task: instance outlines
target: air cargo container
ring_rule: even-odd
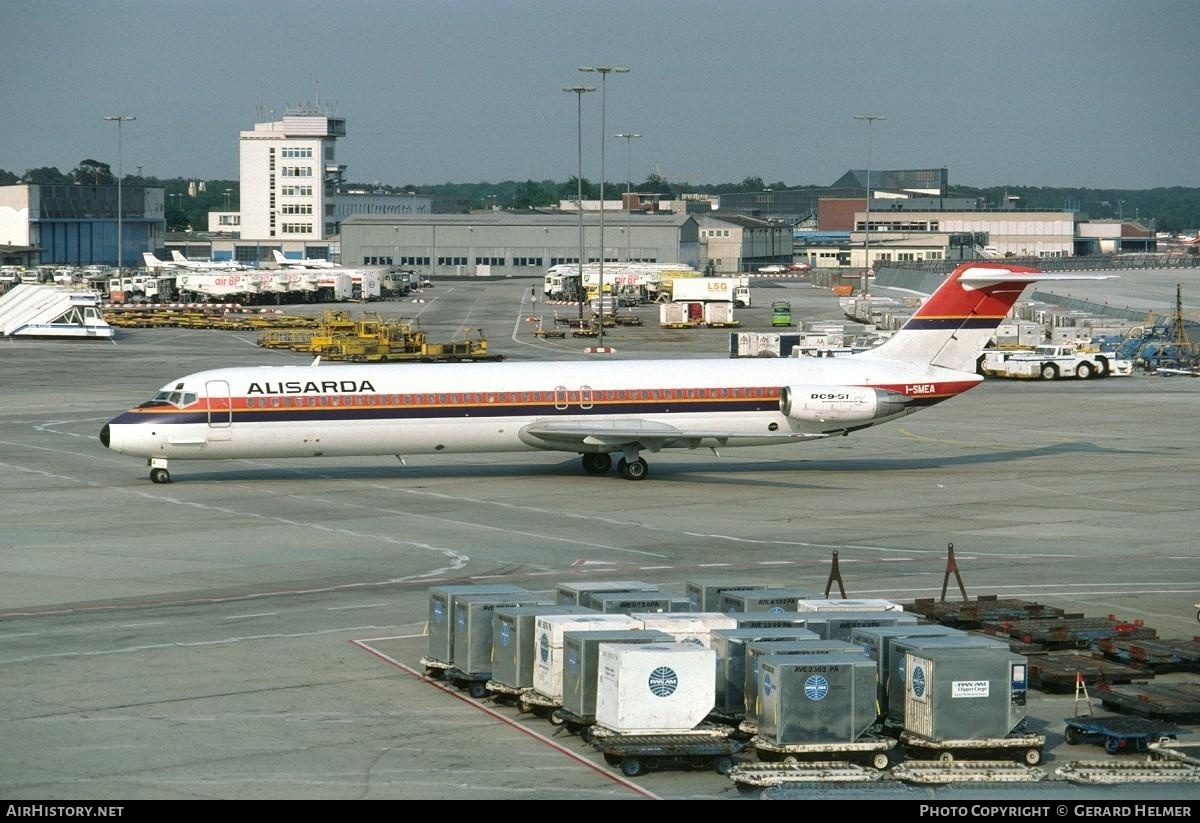
[[[744,690],[747,645],[756,641],[771,640],[798,641],[819,639],[816,634],[806,629],[793,627],[763,628],[740,628],[714,630],[711,635],[711,647],[716,654],[716,711],[732,719],[740,718],[744,714],[746,702]]]
[[[1022,725],[1025,719],[1028,682],[1028,662],[1025,656],[994,647],[961,647],[926,645],[906,650],[904,730],[931,740],[973,740],[1004,737]]]
[[[918,637],[962,637],[968,634],[963,630],[939,624],[919,624],[870,627],[859,627],[852,630],[850,642],[861,648],[867,656],[876,662],[880,676],[878,682],[878,701],[882,720],[887,718],[889,701],[887,672],[893,668],[892,659],[892,650],[894,641]]]
[[[568,632],[640,629],[641,623],[628,615],[618,614],[597,614],[578,615],[550,615],[536,618],[536,649],[533,690],[554,705],[562,706],[563,643],[563,635]]]
[[[555,600],[559,605],[580,605],[594,608],[586,601],[591,593],[618,592],[658,591],[658,587],[654,585],[640,581],[624,580],[591,580],[571,583],[561,583],[557,585]]]
[[[492,677],[493,643],[493,623],[495,611],[499,608],[538,605],[552,605],[544,602],[539,595],[514,593],[458,595],[453,600],[454,629],[452,643],[453,649],[451,660],[455,674],[461,673],[463,679],[486,681]],[[484,695],[473,690],[471,695],[479,697]]]
[[[503,693],[515,693],[533,686],[533,671],[536,652],[536,617],[541,616],[596,613],[592,610],[579,606],[550,605],[546,606],[525,606],[497,609],[493,617],[493,655],[492,679],[488,686],[492,691]]]
[[[827,612],[810,612],[797,613],[806,618],[805,626],[825,639],[843,640],[849,642],[852,631],[857,628],[898,625],[917,625],[918,619],[915,614],[904,612],[886,612],[882,611],[866,612],[831,611]]]
[[[961,636],[917,636],[893,639],[890,643],[888,671],[880,670],[880,677],[886,679],[885,689],[888,696],[887,719],[892,723],[903,726],[905,719],[906,704],[907,654],[930,646],[977,649],[982,648],[990,649],[994,652],[1009,652],[1008,643],[998,639],[970,633]]]
[[[861,649],[847,642],[835,640],[818,639],[790,640],[758,640],[746,644],[743,692],[745,703],[743,713],[746,720],[756,723],[757,707],[756,701],[760,676],[760,663],[763,658],[770,656],[846,654],[861,654]]]
[[[711,634],[716,629],[736,629],[737,623],[733,617],[719,612],[694,612],[644,613],[632,612],[631,616],[641,621],[643,628],[662,631],[672,636],[674,642],[691,642],[707,648],[711,648]]]
[[[668,613],[689,608],[690,602],[680,595],[657,591],[642,591],[638,592],[592,592],[587,595],[586,604],[600,613],[611,614],[628,614],[632,612],[651,612]]]
[[[725,612],[737,621],[737,628],[756,629],[789,628],[789,629],[804,628],[809,615],[796,612],[780,611],[756,611],[752,612]]]
[[[693,644],[656,643],[641,645],[601,644],[595,716],[595,723],[618,734],[651,734],[689,731],[696,728],[713,711],[715,652]]]
[[[816,596],[812,589],[794,588],[766,588],[768,589],[727,591],[722,593],[718,610],[724,612],[796,612],[798,600]]]
[[[759,661],[759,684],[757,696],[757,737],[775,746],[817,743],[851,743],[867,733],[876,722],[875,693],[876,665],[863,654],[832,654],[767,656]]]
[[[508,584],[455,584],[443,586],[429,588],[429,607],[427,624],[428,640],[428,657],[433,664],[441,663],[443,668],[452,661],[454,628],[453,613],[453,597],[479,594],[500,593],[529,595],[533,593],[521,587]]]
[[[603,644],[622,644],[673,643],[671,636],[659,631],[638,629],[633,630],[569,632],[563,634],[563,683],[562,709],[571,715],[567,726],[579,722],[591,723],[595,714],[600,650]]]
[[[800,600],[797,605],[797,612],[816,611],[822,612],[831,611],[904,611],[902,606],[889,600],[879,599],[828,599],[814,598]]]
[[[692,610],[698,612],[721,612],[720,594],[727,591],[742,591],[772,588],[773,584],[762,580],[749,581],[742,579],[721,577],[685,580],[684,594],[692,602]]]

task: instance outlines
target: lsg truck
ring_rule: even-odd
[[[747,277],[698,277],[696,278],[675,278],[671,285],[671,301],[676,302],[731,302],[735,308],[751,307],[751,298]]]

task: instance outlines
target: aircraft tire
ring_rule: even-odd
[[[608,472],[612,466],[612,457],[607,453],[586,453],[581,456],[584,471],[590,474],[602,474]]]
[[[628,461],[623,458],[618,462],[618,472],[623,479],[636,481],[645,479],[648,473],[648,465],[645,460],[640,457],[632,461]]]
[[[150,478],[153,483],[158,484],[165,484],[170,482],[170,477],[169,472],[165,469],[159,468],[155,468],[150,471]]]

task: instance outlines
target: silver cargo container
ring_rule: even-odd
[[[567,632],[563,636],[563,685],[562,708],[582,719],[592,720],[595,714],[600,644],[625,644],[670,643],[675,642],[669,634],[653,630],[638,629],[634,630]]]
[[[679,605],[688,606],[687,601],[682,599],[679,595],[660,591],[642,591],[638,592],[597,592],[589,593],[585,604],[602,614],[630,614],[634,612],[652,612],[669,613],[676,610],[673,606]]]
[[[658,591],[658,587],[654,585],[640,581],[589,580],[571,583],[561,583],[557,585],[555,601],[560,605],[580,605],[594,608],[587,601],[590,593],[617,592]]]
[[[906,651],[905,730],[933,741],[980,740],[1005,737],[1020,726],[1025,719],[1028,682],[1027,658],[1005,649],[925,646]]]
[[[769,612],[796,612],[799,600],[817,596],[811,589],[795,588],[767,588],[751,590],[738,590],[722,592],[718,611],[730,613]]]
[[[763,611],[745,612],[730,612],[726,612],[737,621],[738,628],[764,629],[777,628],[804,628],[808,618],[808,614],[782,611],[772,612]]]
[[[776,656],[824,654],[861,654],[861,649],[847,641],[816,639],[788,640],[769,639],[750,642],[745,646],[745,662],[744,681],[742,690],[745,704],[743,710],[745,718],[752,721],[756,719],[758,708],[756,702],[760,672],[760,660],[768,656]]]
[[[744,691],[746,651],[748,643],[765,640],[818,640],[817,635],[807,629],[791,627],[765,628],[739,628],[730,629],[714,629],[710,635],[711,647],[716,654],[715,707],[718,712],[733,717],[741,717],[745,712],[746,698]]]
[[[427,623],[428,641],[428,657],[448,664],[452,662],[454,625],[453,618],[453,598],[457,596],[494,593],[509,593],[532,594],[523,588],[509,584],[455,584],[429,588],[429,610]]]
[[[853,629],[869,627],[900,625],[917,625],[918,619],[915,614],[905,612],[883,611],[853,612],[837,611],[827,612],[801,612],[807,619],[805,626],[823,638],[841,640],[849,642]]]
[[[540,616],[594,613],[594,610],[579,606],[548,605],[544,606],[525,606],[497,609],[493,617],[493,655],[492,680],[506,687],[516,690],[532,687],[534,659],[536,654],[536,618]]]
[[[861,648],[872,660],[876,661],[880,676],[878,682],[878,696],[881,718],[887,716],[889,701],[887,672],[893,668],[891,653],[894,641],[914,637],[960,637],[968,635],[964,630],[938,624],[919,624],[870,627],[857,627],[851,633],[851,642]]]
[[[887,710],[887,718],[902,725],[904,721],[906,708],[906,656],[908,652],[926,647],[989,648],[1009,652],[1008,644],[1001,640],[976,634],[967,633],[962,636],[953,635],[943,636],[917,636],[890,640],[889,667],[887,671],[880,670],[880,676],[887,681],[885,686],[888,697]]]
[[[730,578],[705,578],[685,581],[684,593],[692,604],[692,610],[700,612],[721,611],[720,595],[726,591],[742,591],[768,589],[783,586],[775,586],[765,581],[749,581]]]
[[[815,743],[851,743],[858,739],[874,725],[877,716],[875,704],[875,663],[862,654],[832,654],[789,656],[768,656],[761,658],[758,695],[757,736],[774,745],[791,745]]]
[[[841,599],[814,598],[800,600],[798,604],[798,611],[904,611],[903,607],[892,601],[881,599]]]
[[[493,622],[496,609],[500,608],[539,605],[549,605],[536,594],[496,593],[455,596],[453,600],[454,617],[453,648],[451,660],[455,668],[472,678],[489,679],[493,672]]]

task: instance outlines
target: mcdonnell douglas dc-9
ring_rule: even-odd
[[[441,364],[328,365],[224,368],[200,372],[171,381],[149,400],[109,421],[99,433],[102,444],[118,453],[147,458],[152,482],[168,483],[170,461],[298,457],[490,453],[542,450],[580,454],[585,473],[609,472],[615,457],[621,478],[643,480],[649,471],[642,453],[678,449],[766,446],[819,440],[886,423],[963,393],[983,380],[975,371],[976,358],[1029,283],[1050,279],[1102,279],[1101,275],[1045,275],[1036,269],[1000,263],[971,262],[956,268],[897,333],[876,348],[839,358],[707,359]]]

